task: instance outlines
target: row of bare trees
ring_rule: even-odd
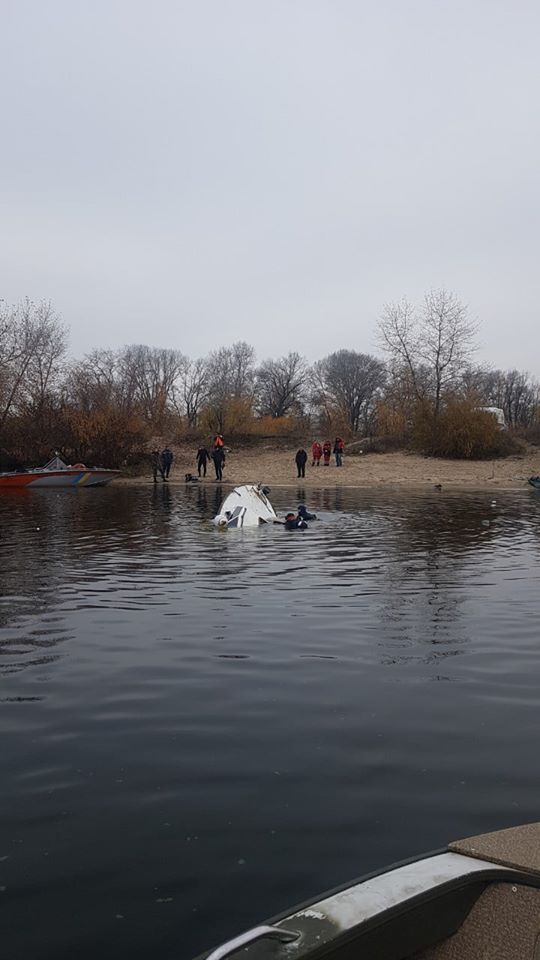
[[[538,423],[540,406],[539,386],[526,372],[484,369],[474,364],[477,328],[457,296],[444,290],[430,291],[418,307],[404,300],[386,306],[378,323],[378,340],[385,359],[354,350],[341,349],[310,365],[297,351],[257,363],[254,348],[242,341],[221,348],[202,358],[191,359],[179,350],[132,344],[117,350],[96,349],[79,360],[69,360],[67,332],[50,303],[25,301],[13,307],[0,303],[0,446],[23,460],[40,456],[57,446],[82,459],[92,456],[117,462],[142,449],[156,435],[208,434],[215,431],[230,434],[290,434],[311,429],[338,429],[352,437],[379,433],[406,438],[420,411],[435,432],[450,402],[467,401],[472,410],[482,405],[502,408],[508,425],[521,430]]]

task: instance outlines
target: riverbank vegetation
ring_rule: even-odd
[[[258,362],[253,347],[242,341],[226,345],[201,358],[190,358],[178,349],[137,344],[114,350],[97,348],[80,359],[70,357],[68,331],[49,303],[24,301],[14,306],[0,305],[0,444],[2,468],[46,460],[57,449],[69,460],[118,466],[133,464],[144,457],[155,438],[196,441],[218,432],[237,444],[272,438],[308,443],[312,437],[343,435],[353,449],[410,449],[431,456],[474,458],[502,456],[515,451],[520,438],[540,441],[540,389],[527,372],[480,367],[474,362],[477,328],[456,295],[439,290],[430,292],[416,308],[405,300],[385,306],[378,324],[379,357],[358,349],[340,349],[310,365],[298,352]],[[486,406],[503,410],[507,429],[502,430]]]

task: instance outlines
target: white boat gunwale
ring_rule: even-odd
[[[264,938],[249,946],[250,931],[201,956],[207,960],[235,960],[241,956],[261,960],[297,959],[321,960],[328,958],[370,957],[398,960],[419,955],[447,939],[457,932],[483,893],[494,885],[510,884],[514,892],[520,887],[540,889],[540,870],[483,858],[470,847],[465,853],[446,848],[400,862],[365,875],[276,916],[259,929],[273,930],[276,937],[280,931],[288,935],[296,933],[295,941],[279,944]],[[237,946],[238,938],[246,942]],[[488,839],[498,834],[488,834]]]

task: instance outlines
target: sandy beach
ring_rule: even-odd
[[[494,460],[466,461],[427,458],[404,452],[345,456],[343,466],[336,469],[333,457],[330,466],[312,467],[309,459],[302,485],[307,488],[326,486],[365,487],[400,485],[423,486],[439,485],[450,487],[517,489],[525,486],[528,476],[540,474],[540,450],[532,448],[526,455]],[[266,446],[256,448],[231,450],[227,455],[222,483],[235,485],[243,483],[259,482],[276,486],[298,486],[294,449],[287,451]],[[173,446],[174,462],[170,478],[172,484],[185,484],[185,473],[197,474],[194,450]],[[130,484],[153,481],[149,475],[121,479],[117,482]],[[204,483],[215,484],[213,463],[209,463]]]

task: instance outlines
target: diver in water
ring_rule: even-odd
[[[308,521],[312,521],[317,519],[316,514],[309,513],[305,505],[301,503],[298,507],[298,516],[303,520]]]
[[[309,528],[307,522],[301,517],[290,512],[286,515],[284,527],[288,530],[305,529]]]

